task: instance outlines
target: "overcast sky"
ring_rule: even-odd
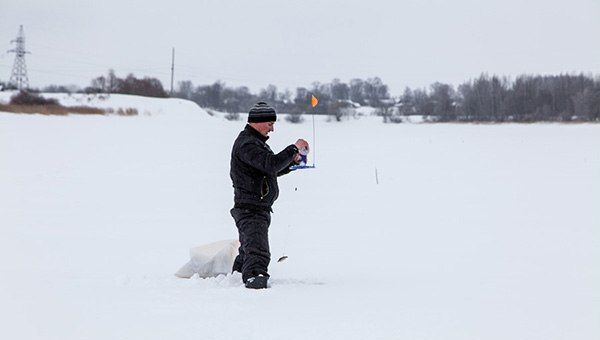
[[[20,24],[24,25],[27,49],[33,53],[26,57],[31,85],[39,87],[52,84],[88,86],[91,79],[113,68],[121,78],[131,72],[138,76],[158,77],[168,90],[170,86],[171,47],[176,49],[175,81],[192,80],[195,85],[208,84],[220,79],[230,86],[247,85],[254,93],[269,84],[292,90],[299,86],[308,87],[313,81],[328,82],[337,77],[346,82],[353,78],[381,77],[393,94],[399,96],[405,86],[425,87],[436,81],[457,85],[484,72],[501,75],[577,73],[582,72],[600,75],[600,0],[542,1],[509,0],[471,1],[464,0],[446,1],[383,1],[375,0],[349,1],[304,0],[234,1],[220,0],[170,1],[134,1],[118,0],[86,1],[0,0],[0,80],[8,81],[15,55],[5,52],[14,46],[9,42],[15,38]]]

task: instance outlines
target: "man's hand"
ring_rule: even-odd
[[[296,146],[298,150],[306,149],[307,150],[309,149],[309,145],[308,142],[303,139],[298,139],[294,145]]]

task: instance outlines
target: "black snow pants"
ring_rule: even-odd
[[[230,212],[235,221],[239,234],[239,238],[240,244],[239,253],[234,262],[232,270],[241,272],[244,283],[250,278],[261,274],[268,277],[268,266],[270,262],[270,253],[268,235],[268,229],[270,225],[271,219],[270,213],[266,211],[240,208],[233,208]]]

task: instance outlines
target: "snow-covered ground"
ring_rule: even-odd
[[[244,123],[209,116],[189,102],[164,100],[157,106],[144,99],[129,98],[124,107],[162,106],[162,114],[132,117],[78,116],[54,117],[0,113],[0,332],[2,339],[537,339],[599,339],[600,331],[600,126],[547,124],[513,125],[409,124],[383,125],[380,118],[366,117],[341,123],[317,121],[316,169],[294,173],[280,179],[281,195],[275,206],[270,234],[273,258],[288,254],[288,261],[271,263],[272,289],[246,291],[237,275],[210,279],[177,279],[173,274],[188,258],[189,247],[237,236],[229,210],[232,205],[232,189],[228,175],[231,144]],[[303,136],[312,142],[311,120],[297,126],[280,120],[269,143],[277,150]]]

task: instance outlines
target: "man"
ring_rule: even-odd
[[[235,141],[232,150],[230,176],[232,180],[234,189],[234,208],[230,210],[238,229],[240,245],[239,254],[234,261],[233,270],[241,272],[243,281],[246,287],[255,289],[266,288],[269,275],[267,271],[270,260],[270,254],[268,238],[268,230],[271,220],[272,205],[279,195],[277,177],[289,173],[289,168],[300,160],[299,150],[308,149],[308,143],[302,139],[297,140],[295,144],[291,144],[279,153],[275,155],[266,143],[269,133],[273,131],[276,118],[276,111],[264,102],[259,102],[250,109],[248,117],[248,123]]]

